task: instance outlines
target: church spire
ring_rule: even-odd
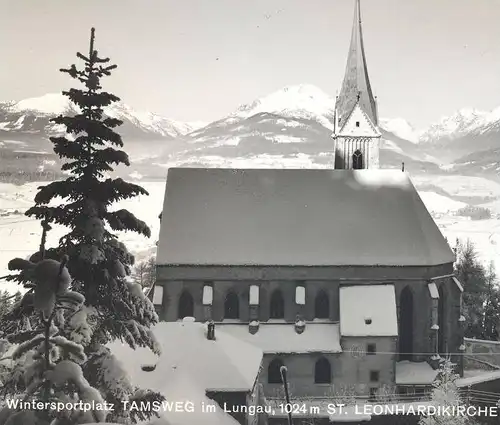
[[[375,126],[378,126],[378,121],[376,101],[373,95],[368,75],[362,32],[360,5],[360,0],[355,0],[355,9],[351,40],[344,78],[340,94],[338,98],[336,108],[338,116],[338,122],[340,129],[344,126],[347,120],[357,103]]]

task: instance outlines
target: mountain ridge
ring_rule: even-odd
[[[61,114],[74,114],[79,112],[78,107],[71,102],[69,98],[61,93],[48,93],[41,96],[15,101],[0,102],[0,130],[18,132],[28,132],[33,131],[32,125],[38,121],[39,125],[35,128],[41,131],[41,124],[47,135],[57,135],[64,133],[64,129],[54,124],[50,123],[50,119]],[[170,119],[149,111],[139,111],[121,101],[104,108],[104,115],[123,120],[125,124],[129,123],[136,127],[146,134],[156,135],[161,137],[174,138],[182,136],[196,129],[190,124]]]
[[[105,109],[106,115],[121,119],[125,123],[119,129],[133,160],[134,172],[147,175],[149,167],[155,168],[155,173],[162,176],[168,166],[224,166],[237,167],[257,164],[278,167],[317,167],[330,166],[333,145],[331,139],[335,109],[335,99],[310,83],[285,87],[240,106],[230,113],[211,123],[196,122],[186,123],[173,120],[151,112],[138,111],[120,101]],[[420,172],[453,172],[464,169],[469,173],[483,172],[498,174],[495,166],[490,164],[500,159],[500,153],[494,143],[500,132],[500,107],[490,112],[464,109],[419,132],[404,118],[380,118],[381,136],[381,161],[384,166],[400,168],[402,163]],[[20,153],[51,152],[51,147],[47,137],[63,133],[65,129],[49,123],[50,118],[60,113],[75,113],[76,109],[63,94],[49,93],[40,97],[0,103],[0,162],[9,148],[11,161]]]
[[[325,128],[333,128],[334,98],[312,84],[300,84],[284,87],[269,94],[240,105],[237,109],[212,122],[196,121],[181,122],[153,112],[136,110],[123,102],[118,102],[104,109],[118,118],[134,121],[138,126],[164,137],[179,137],[192,133],[216,122],[247,117],[260,112],[277,112],[283,115],[292,114],[296,117],[298,111],[304,112],[305,118],[313,115],[326,117]],[[468,133],[483,134],[492,129],[498,129],[500,125],[500,106],[490,111],[485,111],[472,108],[463,108],[450,115],[445,115],[439,120],[418,131],[408,120],[401,117],[385,117],[380,119],[380,126],[385,130],[413,143],[429,144],[438,142],[442,139],[454,140]],[[18,100],[0,101],[0,114],[37,114],[47,118],[68,112],[75,112],[75,107],[68,98],[60,93],[47,93],[40,96]],[[21,121],[15,125],[0,116],[0,130],[21,130]],[[57,127],[54,132],[59,133]]]

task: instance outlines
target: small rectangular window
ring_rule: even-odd
[[[250,286],[249,295],[249,304],[252,305],[259,305],[259,286],[257,285],[252,285]]]
[[[296,304],[301,305],[305,305],[305,300],[306,296],[305,291],[305,287],[302,283],[302,285],[296,287],[296,296],[295,298]]]
[[[155,285],[153,289],[153,304],[156,306],[161,306],[163,303],[163,287],[158,285]]]
[[[376,344],[372,343],[368,344],[367,345],[367,355],[375,355],[376,353]]]
[[[212,305],[213,299],[213,287],[210,285],[205,284],[205,285],[203,288],[202,301],[203,305],[207,306],[208,305]]]
[[[360,127],[360,122],[358,121],[356,121],[355,125],[357,126],[355,127]]]
[[[377,393],[378,389],[379,388],[373,387],[369,390],[370,395],[369,397],[369,401],[372,402],[376,401],[377,397]]]
[[[379,371],[370,371],[370,382],[379,382]]]

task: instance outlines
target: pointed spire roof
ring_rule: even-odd
[[[367,115],[374,125],[378,125],[378,120],[376,104],[372,91],[369,79],[363,41],[360,8],[360,0],[355,0],[355,9],[353,26],[349,51],[345,73],[341,91],[338,97],[336,106],[338,117],[341,119],[340,124],[341,129],[358,102],[361,108]]]

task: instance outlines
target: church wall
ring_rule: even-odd
[[[194,301],[194,316],[199,320],[203,320],[204,312],[202,301],[204,281],[192,281],[188,282],[180,281],[169,281],[160,283],[163,284],[163,305],[159,316],[160,320],[169,321],[176,321],[178,317],[178,301],[183,291],[187,289],[193,297]]]
[[[361,396],[369,396],[371,388],[378,388],[382,386],[392,387],[395,381],[396,337],[350,337],[342,339],[343,353],[335,354],[308,353],[302,354],[293,353],[280,355],[266,354],[263,361],[263,367],[259,380],[263,385],[264,391],[267,397],[273,397],[282,396],[282,384],[268,384],[268,365],[274,359],[279,357],[287,368],[291,397],[318,397],[345,394],[346,390],[352,391]],[[314,379],[315,365],[317,360],[322,357],[327,358],[331,364],[332,380],[330,384],[315,384]],[[368,343],[374,343],[377,348],[377,353],[373,355],[361,354],[360,349],[366,349]],[[377,382],[370,382],[372,370],[379,373]]]
[[[433,331],[431,329],[431,316],[432,310],[431,303],[431,299],[428,288],[428,282],[424,280],[421,281],[407,282],[399,282],[395,283],[396,295],[398,322],[401,316],[401,293],[406,287],[410,288],[413,298],[413,353],[419,353],[414,356],[414,361],[423,361],[428,357],[420,353],[433,353],[431,336]]]
[[[362,151],[364,168],[374,169],[379,168],[379,151],[380,137],[374,127],[370,122],[365,114],[358,105],[355,108],[341,132],[341,136],[337,137],[334,144],[335,150],[335,169],[353,169],[352,156],[356,150]]]
[[[335,165],[335,169],[352,169],[353,166],[352,161],[352,156],[356,150],[360,150],[363,156],[363,160],[365,168],[375,169],[379,167],[379,138],[369,138],[339,137],[336,142]]]
[[[445,303],[445,319],[446,327],[445,332],[446,344],[450,353],[459,353],[459,348],[462,343],[459,320],[462,313],[461,310],[461,301],[462,295],[459,289],[453,280],[449,278],[438,281],[436,284],[438,288],[443,288],[443,292]],[[458,361],[458,355],[452,356],[452,361]]]
[[[194,299],[194,312],[196,320],[203,321],[207,319],[206,310],[202,304],[203,287],[208,284],[213,285],[213,299],[211,311],[213,321],[222,321],[224,317],[224,303],[226,295],[230,290],[236,293],[239,299],[239,306],[240,320],[244,322],[250,322],[249,291],[251,285],[259,285],[259,306],[258,320],[268,322],[270,313],[270,297],[275,289],[280,289],[284,297],[285,309],[285,321],[294,322],[299,314],[306,320],[313,320],[315,316],[315,307],[314,303],[317,293],[322,290],[328,295],[329,303],[330,320],[339,321],[339,302],[338,291],[339,283],[334,281],[212,281],[208,282],[199,280],[195,281],[189,281],[174,281],[162,282],[164,286],[163,307],[159,312],[161,320],[174,321],[178,319],[178,301],[183,290],[189,291]],[[306,289],[306,306],[296,305],[296,288],[300,285],[304,285]]]
[[[378,135],[373,124],[369,120],[366,115],[362,110],[358,104],[352,112],[347,122],[343,127],[340,133],[342,136],[353,137],[377,137]]]
[[[414,313],[413,328],[414,332],[413,341],[413,352],[417,354],[413,357],[415,361],[423,361],[427,357],[422,353],[435,353],[435,346],[433,340],[433,336],[436,332],[431,329],[432,324],[432,300],[429,292],[427,280],[411,282],[395,282],[398,319],[400,318],[401,310],[401,293],[405,287],[409,287],[413,293]],[[459,326],[460,310],[460,301],[461,297],[459,289],[451,278],[445,278],[440,280],[435,281],[437,287],[443,286],[445,289],[445,313],[444,322],[446,326],[445,337],[448,343],[448,352],[457,353],[461,342]]]
[[[283,388],[282,384],[268,384],[268,367],[270,362],[277,357],[281,359],[287,368],[287,375],[289,382],[289,388],[291,397],[300,397],[323,396],[332,394],[332,385],[341,381],[343,378],[342,364],[340,358],[342,354],[332,354],[310,353],[300,354],[293,353],[281,355],[267,354],[264,355],[262,372],[260,373],[259,382],[263,384],[264,392],[267,397],[279,397],[283,398]],[[332,384],[316,384],[314,381],[316,361],[322,357],[326,358],[330,362],[332,375]]]
[[[359,395],[369,396],[370,392],[370,388],[378,388],[382,386],[393,386],[395,381],[395,364],[397,357],[397,337],[342,337],[341,343],[343,350],[341,361],[343,376],[341,380],[343,384],[351,388],[354,387]],[[371,382],[370,377],[371,371],[378,372],[379,376],[378,381]],[[368,354],[368,344],[375,344],[375,354]]]
[[[336,322],[340,321],[339,304],[339,288],[340,284],[339,281],[305,281],[306,293],[306,303],[303,316],[305,320],[312,321],[315,317],[315,300],[317,295],[320,291],[324,291],[328,295],[329,301],[329,320]]]
[[[378,139],[374,139],[370,142],[369,147],[369,152],[368,156],[369,160],[370,168],[377,169],[380,167],[380,138]]]
[[[309,267],[293,266],[176,266],[168,266],[158,265],[157,270],[157,282],[198,280],[215,281],[219,280],[240,281],[262,281],[281,280],[288,281],[323,280],[327,281],[344,280],[351,280],[356,281],[370,279],[374,281],[389,281],[410,279],[423,280],[454,273],[452,263],[429,267],[415,267],[407,266],[397,267],[383,266],[379,267],[341,266],[313,266]]]
[[[255,284],[260,286],[259,295],[258,320],[265,322],[269,319],[271,292],[279,288],[282,292],[285,304],[285,321],[294,322],[298,314],[302,314],[306,321],[314,320],[314,301],[319,290],[325,290],[329,298],[329,320],[335,322],[339,321],[339,287],[341,283],[357,283],[368,271],[374,277],[372,283],[393,283],[395,287],[398,319],[401,314],[401,293],[405,287],[409,287],[413,296],[414,313],[413,318],[413,352],[415,361],[423,361],[436,351],[435,341],[436,331],[432,331],[432,301],[428,287],[430,271],[421,269],[421,273],[428,276],[419,280],[411,279],[415,271],[410,268],[399,268],[400,279],[391,279],[389,275],[385,280],[380,278],[381,271],[374,268],[364,268],[340,269],[347,274],[356,274],[357,279],[313,280],[299,279],[305,277],[298,268],[295,280],[276,279],[270,280],[180,280],[171,281],[162,280],[157,283],[164,285],[163,304],[159,315],[161,320],[174,321],[178,319],[178,301],[182,291],[186,289],[192,294],[194,302],[194,314],[197,321],[207,321],[207,308],[202,305],[203,286],[212,283],[214,290],[211,311],[213,320],[218,321],[223,320],[225,296],[230,289],[238,294],[240,303],[239,308],[241,321],[250,322],[249,291],[250,285]],[[458,353],[458,348],[462,343],[460,335],[460,304],[461,294],[457,286],[451,278],[444,278],[435,281],[437,288],[443,287],[445,296],[444,322],[447,328],[443,331],[447,342],[448,352]],[[296,286],[304,284],[306,289],[306,306],[296,305],[295,294]],[[404,279],[405,272],[409,277]],[[207,278],[212,277],[207,272]],[[398,352],[398,346],[394,351]],[[268,274],[273,277],[273,273]]]

